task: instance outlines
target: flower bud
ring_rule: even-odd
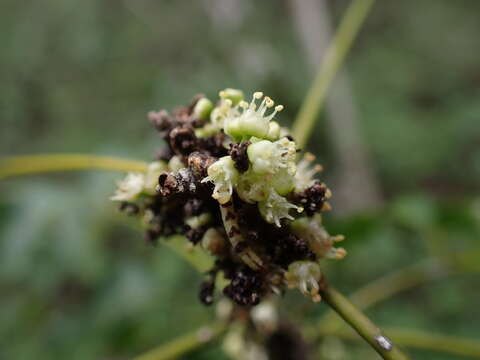
[[[202,98],[197,101],[193,110],[193,115],[199,119],[203,120],[209,118],[211,111],[212,113],[213,106],[212,102],[207,98]]]
[[[232,101],[232,105],[236,105],[241,101],[244,99],[244,95],[242,91],[237,89],[227,88],[219,92],[219,94],[220,98],[224,99],[228,99]]]
[[[281,129],[280,125],[275,121],[271,121],[269,124],[269,128],[267,133],[266,138],[267,139],[271,141],[275,141],[279,139],[280,135]]]

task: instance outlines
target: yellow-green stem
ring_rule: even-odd
[[[147,164],[145,162],[114,157],[89,155],[83,154],[47,154],[41,155],[15,156],[0,158],[0,179],[15,176],[25,175],[48,172],[63,171],[81,170],[98,169],[114,171],[133,171],[142,172],[146,170]]]
[[[181,358],[188,353],[204,345],[217,338],[225,331],[226,327],[224,323],[216,323],[211,325],[203,327],[189,334],[180,337],[170,342],[161,345],[145,353],[134,358],[133,360],[168,360]]]
[[[418,263],[385,275],[369,283],[349,296],[350,300],[361,310],[365,310],[373,305],[390,297],[397,293],[420,285],[430,280],[451,274],[454,270],[449,269],[447,266],[434,259],[428,259]],[[344,324],[336,317],[334,312],[329,311],[319,320],[318,325],[319,329],[327,329],[331,331],[339,328]]]
[[[333,41],[327,50],[313,83],[307,94],[298,114],[293,126],[292,133],[299,148],[305,146],[312,132],[314,123],[322,108],[329,87],[342,64],[361,26],[374,2],[374,0],[353,0],[346,12],[340,24]]]
[[[360,311],[345,297],[333,288],[328,286],[320,292],[324,301],[358,333],[383,359],[392,360],[407,360],[408,358],[395,344],[388,336]]]
[[[470,339],[466,339],[458,337],[438,334],[434,334],[415,329],[391,328],[384,329],[392,338],[395,342],[405,347],[426,350],[430,351],[468,357],[473,358],[480,359],[480,342]],[[335,336],[350,340],[360,340],[357,334],[347,329],[334,330],[336,331],[322,330],[315,332],[315,338],[326,336]],[[313,332],[314,329],[308,329]]]

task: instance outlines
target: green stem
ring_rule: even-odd
[[[211,325],[203,327],[189,334],[180,337],[166,344],[163,344],[145,353],[134,358],[133,360],[167,360],[181,358],[186,354],[208,343],[217,338],[226,330],[226,326],[224,324],[216,323]]]
[[[359,309],[364,310],[375,304],[391,297],[397,293],[418,286],[431,280],[451,274],[452,270],[446,268],[437,260],[429,259],[383,276],[375,280],[361,288],[348,297]],[[343,325],[333,311],[329,311],[318,321],[318,327],[332,331],[339,328]]]
[[[321,295],[325,302],[347,322],[362,338],[372,346],[383,359],[392,360],[407,360],[408,357],[402,353],[394,343],[374,324],[361,312],[345,297],[332,287],[328,286],[321,291]]]
[[[312,132],[314,123],[318,115],[321,110],[329,87],[342,64],[361,26],[374,2],[374,0],[353,0],[346,12],[341,22],[331,45],[327,50],[313,83],[306,96],[293,125],[292,133],[299,148],[301,148],[305,146]]]
[[[480,342],[470,339],[466,339],[457,337],[438,334],[434,334],[415,329],[387,328],[386,331],[397,343],[406,347],[445,353],[456,355],[480,359]],[[359,340],[359,337],[353,332],[347,329],[335,330],[337,331],[323,330],[316,333],[316,337],[323,336],[335,336],[346,339],[353,340]]]
[[[173,235],[169,237],[161,240],[165,240],[161,242],[162,246],[166,246],[191,265],[198,271],[201,273],[203,273],[211,269],[214,264],[214,259],[210,256],[198,246],[196,247],[187,247],[192,244],[188,242],[184,236],[180,235]]]
[[[51,155],[40,155],[18,156],[8,157],[0,159],[0,179],[16,176],[47,172],[80,170],[99,169],[115,171],[133,171],[142,172],[146,170],[147,164],[141,161],[131,160],[113,157],[78,154],[53,154]]]

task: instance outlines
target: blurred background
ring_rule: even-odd
[[[378,277],[430,257],[439,258],[448,270],[454,262],[455,275],[446,277],[440,272],[436,280],[394,296],[366,311],[379,325],[413,328],[480,339],[479,281],[478,276],[480,253],[480,48],[478,43],[480,2],[471,0],[407,0],[403,1],[377,1],[333,87],[308,147],[325,167],[324,178],[335,195],[334,210],[324,221],[332,233],[344,233],[349,256],[343,261],[326,265],[330,280],[347,295]],[[25,1],[3,0],[0,5],[0,156],[47,153],[82,153],[119,156],[149,161],[162,143],[146,119],[146,112],[188,103],[193,95],[201,92],[212,98],[225,87],[264,91],[287,108],[278,119],[283,125],[292,124],[330,37],[349,1],[338,0],[240,0],[167,1],[141,0]],[[0,181],[0,359],[126,359],[214,319],[214,311],[199,304],[196,290],[202,277],[167,248],[146,246],[141,234],[133,230],[108,199],[120,174],[95,171],[38,175]],[[371,359],[376,357],[366,344],[327,340],[318,345],[324,359]],[[296,324],[313,323],[327,308],[291,293],[285,300],[289,305],[288,317]],[[189,355],[188,359],[226,359],[218,344]],[[453,359],[457,357],[424,351],[411,351],[415,359]]]

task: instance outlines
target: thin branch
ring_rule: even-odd
[[[386,328],[385,331],[394,339],[396,343],[400,344],[406,347],[450,354],[480,359],[480,342],[472,339],[467,339],[454,336],[450,336],[430,333],[416,329],[394,328]],[[322,330],[316,333],[316,337],[325,336],[337,336],[341,338],[352,340],[360,340],[357,334],[347,329],[341,329],[336,331]]]
[[[352,94],[348,73],[340,67],[330,87],[325,100],[326,128],[328,139],[333,151],[335,162],[332,175],[335,179],[335,191],[336,215],[343,216],[368,209],[378,208],[382,201],[378,181],[375,175],[367,144],[363,138],[357,110]],[[296,31],[305,51],[307,62],[315,73],[322,62],[326,51],[332,39],[332,28],[328,0],[289,0],[291,7],[292,18]]]
[[[226,325],[222,323],[216,323],[211,325],[203,327],[189,334],[177,338],[170,342],[161,345],[145,353],[134,358],[133,360],[167,360],[181,358],[188,353],[199,348],[217,338],[225,331]]]
[[[383,276],[371,282],[358,290],[348,297],[359,309],[364,310],[400,292],[420,285],[432,280],[452,274],[452,270],[447,267],[438,261],[433,259],[428,259],[418,263]],[[318,321],[318,327],[322,329],[327,329],[330,331],[340,328],[343,324],[335,315],[333,311],[329,311]]]
[[[332,287],[327,286],[321,291],[321,295],[324,301],[340,316],[367,342],[372,346],[383,359],[392,360],[407,360],[408,358],[384,333],[384,332],[373,323],[345,297]]]
[[[25,175],[48,172],[97,169],[116,171],[134,171],[141,172],[145,171],[147,165],[145,162],[106,156],[101,156],[78,154],[54,154],[50,155],[40,155],[18,156],[8,157],[0,159],[0,179],[15,176]]]
[[[296,142],[300,148],[306,145],[313,128],[314,123],[321,109],[325,99],[327,91],[338,70],[341,66],[361,26],[374,2],[374,0],[352,0],[351,4],[347,10],[336,33],[334,40],[328,49],[325,55],[325,59],[321,64],[313,83],[307,94],[294,123],[292,131]]]
[[[186,261],[201,273],[203,273],[211,269],[214,263],[214,259],[210,256],[202,249],[198,247],[188,246],[192,244],[187,241],[185,237],[181,235],[173,235],[167,238],[161,240],[162,246],[166,246]]]

